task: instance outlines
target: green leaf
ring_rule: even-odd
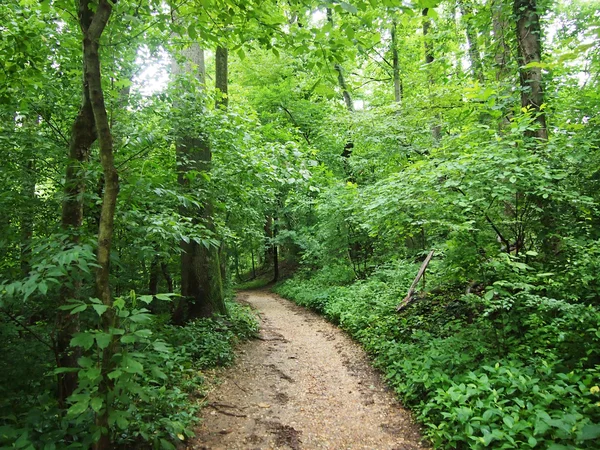
[[[167,440],[160,438],[161,449],[166,450],[175,450],[176,448],[175,446],[168,441]]]
[[[143,329],[139,330],[136,330],[133,334],[142,338],[147,338],[151,336],[152,335],[152,331],[148,329]]]
[[[75,417],[80,415],[86,412],[88,408],[89,404],[89,398],[85,398],[72,405],[68,410],[68,415],[72,417]]]
[[[91,400],[90,404],[91,408],[97,413],[100,411],[103,405],[103,399],[100,397],[95,397]]]
[[[78,333],[71,339],[70,346],[77,347],[81,347],[87,350],[87,349],[91,348],[94,342],[94,338],[93,334],[89,333]]]
[[[152,345],[153,345],[154,349],[155,350],[159,352],[163,352],[165,353],[170,352],[170,348],[164,341],[156,340],[158,341],[154,341]]]
[[[163,379],[164,380],[168,378],[166,374],[157,366],[152,366],[151,371],[152,375],[155,377],[159,379]]]
[[[502,420],[507,427],[512,429],[514,425],[514,419],[510,416],[504,416]]]
[[[143,374],[143,365],[134,359],[130,357],[124,357],[121,362],[121,367],[125,372],[130,373],[139,374]]]
[[[95,335],[95,339],[99,348],[103,349],[107,348],[110,344],[112,340],[113,336],[111,334],[107,333],[98,333]]]
[[[102,305],[95,304],[91,305],[98,315],[99,316],[101,316],[110,308],[106,305],[102,304]]]
[[[86,304],[82,304],[72,309],[70,314],[74,315],[75,314],[82,312],[86,310],[88,305]]]
[[[142,295],[138,297],[139,300],[147,304],[150,304],[153,300],[153,296],[151,295]]]
[[[358,9],[353,5],[343,1],[341,1],[340,4],[341,7],[346,11],[352,14],[356,14],[358,13]]]
[[[591,423],[584,426],[579,434],[577,438],[579,441],[583,441],[596,439],[600,437],[600,424],[595,424]]]
[[[194,41],[197,40],[198,36],[196,29],[194,24],[192,24],[187,28],[188,35],[190,38],[190,39]]]

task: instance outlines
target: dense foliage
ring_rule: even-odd
[[[251,335],[256,326],[246,311],[223,300],[233,282],[252,282],[261,273],[277,281],[282,270],[299,272],[279,288],[284,295],[324,313],[365,345],[405,403],[416,411],[433,443],[441,448],[595,448],[600,437],[599,398],[600,215],[599,210],[600,9],[597,0],[547,2],[539,0],[297,1],[165,0],[0,0],[0,252],[1,444],[10,448],[167,448],[189,437],[204,367],[230,362],[232,342]],[[429,251],[436,251],[416,298],[400,314],[394,311]]]

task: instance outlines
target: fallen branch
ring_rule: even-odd
[[[414,292],[418,283],[424,274],[426,269],[428,265],[431,260],[434,253],[433,249],[428,255],[422,264],[416,277],[410,287],[407,295],[399,305],[397,306],[396,311],[398,312],[402,310],[406,307],[413,297]]]
[[[245,418],[248,417],[247,415],[243,414],[238,414],[226,411],[225,411],[214,404],[210,404],[210,402],[207,406],[211,407],[214,409],[218,412],[224,415],[235,417]]]

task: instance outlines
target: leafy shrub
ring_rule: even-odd
[[[77,391],[69,398],[70,408],[63,416],[51,394],[36,395],[33,391],[26,399],[22,409],[10,411],[15,396],[8,396],[1,401],[0,434],[0,446],[12,446],[29,449],[89,448],[98,432],[94,424],[94,415],[103,408],[109,408],[109,423],[114,443],[123,448],[132,448],[143,443],[154,448],[175,449],[177,443],[193,435],[192,427],[197,421],[198,402],[191,402],[189,397],[201,394],[204,382],[203,369],[233,362],[235,344],[256,334],[258,325],[250,309],[233,302],[228,302],[229,316],[198,320],[183,327],[176,327],[165,324],[165,317],[151,315],[147,309],[137,307],[138,300],[151,301],[151,296],[136,297],[132,295],[131,299],[115,299],[115,307],[120,319],[120,328],[112,330],[120,344],[118,352],[113,355],[113,369],[109,376],[114,383],[108,396],[101,395],[98,391],[102,350],[108,345],[109,337],[92,327],[76,335],[70,345],[82,347],[83,355],[79,360]],[[94,298],[89,303],[77,302],[69,306],[82,314],[89,314],[87,320],[106,311]],[[47,386],[36,387],[41,392],[49,390]]]

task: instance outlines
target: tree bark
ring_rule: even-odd
[[[336,63],[335,69],[338,74],[338,82],[342,91],[343,98],[347,109],[350,113],[354,111],[354,106],[353,101],[349,92],[347,86],[344,76],[342,66]]]
[[[514,0],[514,13],[517,20],[516,25],[516,30],[518,46],[518,56],[521,91],[521,106],[531,112],[537,124],[537,129],[528,131],[526,135],[546,140],[548,136],[545,113],[541,110],[544,102],[544,96],[541,67],[534,65],[541,62],[541,30],[536,0]],[[533,62],[533,67],[526,67]]]
[[[508,65],[511,59],[511,54],[510,49],[507,43],[507,34],[509,26],[504,13],[504,8],[502,0],[491,0],[490,4],[492,21],[492,26],[495,43],[494,52],[494,60],[496,72],[496,80],[500,81],[504,79],[508,76]]]
[[[423,18],[422,25],[425,53],[425,62],[428,66],[427,70],[428,76],[428,82],[430,93],[430,98],[432,101],[431,89],[434,83],[433,71],[430,66],[434,61],[434,50],[429,36],[431,27],[431,22],[428,16],[429,8],[423,8],[422,13]],[[433,124],[431,127],[432,136],[437,143],[441,138],[441,126],[438,124]]]
[[[474,78],[481,83],[484,83],[483,65],[482,65],[478,41],[478,35],[477,30],[473,22],[473,9],[471,4],[467,3],[470,0],[462,0],[459,2],[461,14],[464,20],[468,45],[469,49],[468,51],[471,67],[471,71]]]
[[[200,317],[209,317],[215,314],[226,314],[219,258],[219,249],[212,246],[208,248],[190,239],[181,241],[182,254],[181,259],[182,298],[173,314],[173,322],[181,324],[188,320]],[[210,171],[212,155],[208,139],[200,133],[196,136],[180,136],[176,146],[176,150],[178,165],[178,181],[184,190],[190,190],[190,183],[186,175],[189,171]],[[185,53],[187,61],[184,69],[174,62],[173,68],[174,75],[189,72],[196,66],[194,74],[203,86],[205,78],[204,52],[197,44],[193,44]],[[213,211],[212,201],[208,198],[201,209],[181,207],[182,215],[190,217],[194,223],[203,223],[209,231],[214,232]]]
[[[216,50],[215,59],[215,86],[218,91],[214,106],[218,107],[221,106],[227,109],[228,103],[228,49],[224,47],[218,46]]]
[[[215,59],[215,85],[217,92],[215,102],[215,108],[221,108],[226,109],[228,106],[228,49],[219,45],[216,50]],[[218,253],[220,265],[221,279],[223,283],[227,278],[227,254],[225,242],[223,240],[220,245]],[[227,217],[225,221],[227,224]]]
[[[22,191],[21,195],[25,203],[21,211],[20,224],[20,232],[21,236],[20,249],[20,264],[22,276],[24,277],[28,276],[31,269],[32,248],[31,247],[34,229],[34,215],[36,198],[35,193],[36,182],[35,171],[35,160],[31,157],[26,161],[23,176]]]
[[[102,88],[99,49],[99,40],[107,24],[112,12],[112,5],[110,0],[99,0],[91,22],[88,28],[81,22],[83,34],[83,49],[85,65],[85,78],[87,82],[94,120],[98,136],[100,156],[105,181],[98,235],[96,282],[96,294],[103,304],[109,307],[101,318],[101,328],[106,334],[115,324],[115,319],[112,307],[112,295],[110,285],[110,254],[113,235],[117,195],[119,190],[119,177],[114,163],[113,146],[113,141]],[[115,339],[102,351],[101,378],[98,389],[99,393],[106,395],[111,387],[112,383],[108,376],[112,366],[112,357],[117,348]],[[106,404],[104,408],[96,414],[96,426],[104,431],[100,438],[94,445],[94,449],[99,450],[109,449],[111,445],[108,422],[110,404]],[[88,10],[90,0],[80,0],[80,5],[84,5]]]
[[[392,67],[393,72],[394,94],[394,99],[396,103],[400,103],[402,100],[402,86],[400,76],[399,57],[398,53],[397,32],[397,25],[395,20],[392,25],[391,33]]]
[[[83,69],[82,86],[82,103],[72,127],[65,177],[64,194],[61,215],[61,227],[68,235],[68,246],[73,246],[79,244],[84,215],[83,211],[85,187],[85,167],[89,160],[92,146],[97,137],[96,129],[86,76],[87,66],[84,58],[82,65]],[[79,331],[79,314],[72,315],[69,311],[58,310],[56,321],[56,350],[58,367],[77,367],[77,360],[80,355],[79,349],[70,349],[70,342],[73,335]],[[72,265],[70,281],[62,284],[59,295],[59,305],[65,305],[67,300],[79,298],[81,285],[76,266]],[[77,385],[77,373],[63,373],[58,375],[58,402],[63,409],[66,405],[66,400],[74,391]],[[80,1],[78,9],[81,29],[86,33],[92,21],[93,14],[88,5],[88,1]]]
[[[273,282],[277,282],[279,279],[279,255],[277,243],[273,243]],[[279,218],[275,217],[273,223],[273,237],[274,241],[277,237],[278,231],[278,222]]]

